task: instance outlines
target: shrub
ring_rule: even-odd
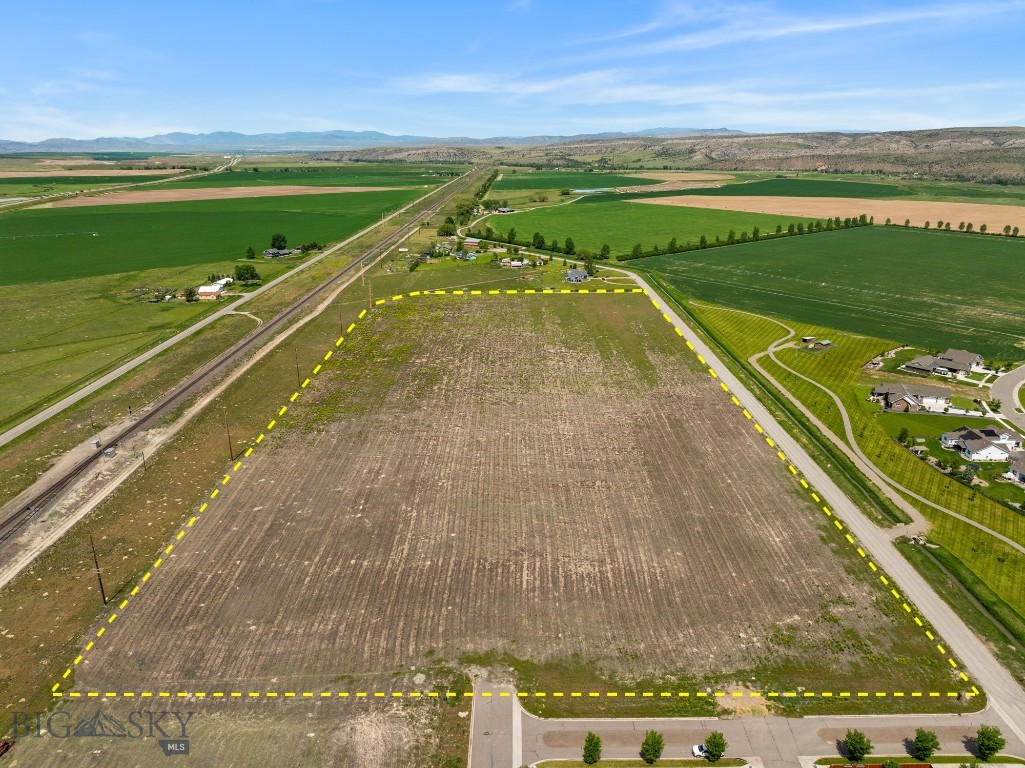
[[[583,749],[583,755],[582,759],[585,764],[592,765],[598,762],[601,758],[602,746],[601,738],[592,732],[588,732],[585,738]]]

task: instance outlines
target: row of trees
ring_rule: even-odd
[[[982,224],[976,231],[972,222],[961,221],[957,227],[957,231],[965,233],[989,234],[988,225]],[[1017,237],[1020,231],[1019,227],[1008,224],[1003,228],[1002,233],[1004,236]],[[945,231],[953,231],[952,222],[948,221],[937,220],[935,229]],[[926,221],[922,228],[927,230],[931,228],[931,221]],[[908,229],[911,226],[910,219],[905,219],[903,226]],[[885,223],[888,226],[894,225],[889,217]]]
[[[654,730],[647,730],[640,751],[640,756],[645,763],[651,765],[661,758],[664,750],[664,737],[662,733]],[[598,735],[592,732],[588,732],[584,740],[582,760],[586,765],[593,765],[600,761],[602,753],[602,740]],[[723,734],[714,730],[705,740],[706,756],[710,762],[716,762],[725,754],[728,744]]]
[[[978,728],[975,741],[975,752],[984,762],[997,755],[1007,744],[999,728],[995,726],[983,725]],[[873,743],[861,730],[849,729],[844,740],[844,748],[848,758],[855,762],[862,762],[866,756],[872,752]],[[932,757],[940,748],[940,742],[935,732],[922,728],[918,728],[912,743],[911,753],[917,760],[925,761]],[[883,763],[884,768],[897,767],[897,762],[892,760]]]
[[[474,230],[470,235],[486,240],[490,240],[515,246],[530,247],[534,249],[571,256],[579,256],[585,259],[589,257],[596,260],[606,260],[610,258],[611,250],[609,244],[604,244],[598,253],[583,249],[578,252],[575,242],[571,237],[567,237],[564,243],[560,244],[558,240],[547,242],[544,236],[539,232],[534,232],[530,240],[520,240],[516,229],[512,228],[505,234],[496,231],[489,226],[482,230]]]
[[[716,234],[714,241],[702,234],[696,245],[689,240],[684,245],[680,245],[676,238],[671,239],[665,249],[656,244],[649,250],[645,250],[640,242],[635,245],[630,254],[616,257],[617,261],[626,261],[660,255],[666,253],[676,253],[745,243],[771,239],[809,234],[873,225],[875,218],[862,214],[856,217],[825,219],[809,222],[806,226],[804,222],[790,223],[784,231],[782,224],[777,226],[774,232],[764,234],[757,226],[752,228],[752,232],[742,231],[738,237],[735,230],[730,230],[725,239]]]

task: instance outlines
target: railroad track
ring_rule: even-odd
[[[240,358],[269,338],[344,281],[350,274],[364,266],[368,259],[378,259],[387,249],[417,228],[421,221],[434,215],[453,197],[476,182],[476,176],[467,173],[462,184],[454,184],[439,198],[396,231],[375,244],[362,255],[319,286],[303,296],[174,386],[141,412],[135,421],[127,425],[108,441],[108,446],[116,445],[149,428],[165,415],[193,395],[218,375],[233,367]],[[44,512],[57,501],[64,492],[82,477],[102,456],[102,450],[96,450],[46,487],[19,506],[18,510],[0,522],[0,546],[15,536],[36,516]]]

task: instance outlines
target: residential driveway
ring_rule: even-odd
[[[1025,364],[997,378],[990,388],[991,398],[1001,400],[1001,415],[1016,426],[1020,430],[1025,431],[1025,414],[1019,413],[1014,410],[1019,404],[1017,397],[1018,390],[1025,381]]]

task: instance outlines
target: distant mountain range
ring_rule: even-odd
[[[710,129],[655,128],[636,132],[612,132],[563,136],[553,135],[478,138],[462,137],[435,137],[408,135],[391,135],[374,131],[346,131],[266,133],[252,135],[224,131],[196,134],[178,132],[145,137],[104,137],[87,140],[54,138],[36,142],[0,141],[0,153],[51,152],[126,152],[275,151],[352,150],[376,147],[429,146],[532,146],[572,142],[642,137],[663,138],[742,135],[746,132],[724,128]]]

